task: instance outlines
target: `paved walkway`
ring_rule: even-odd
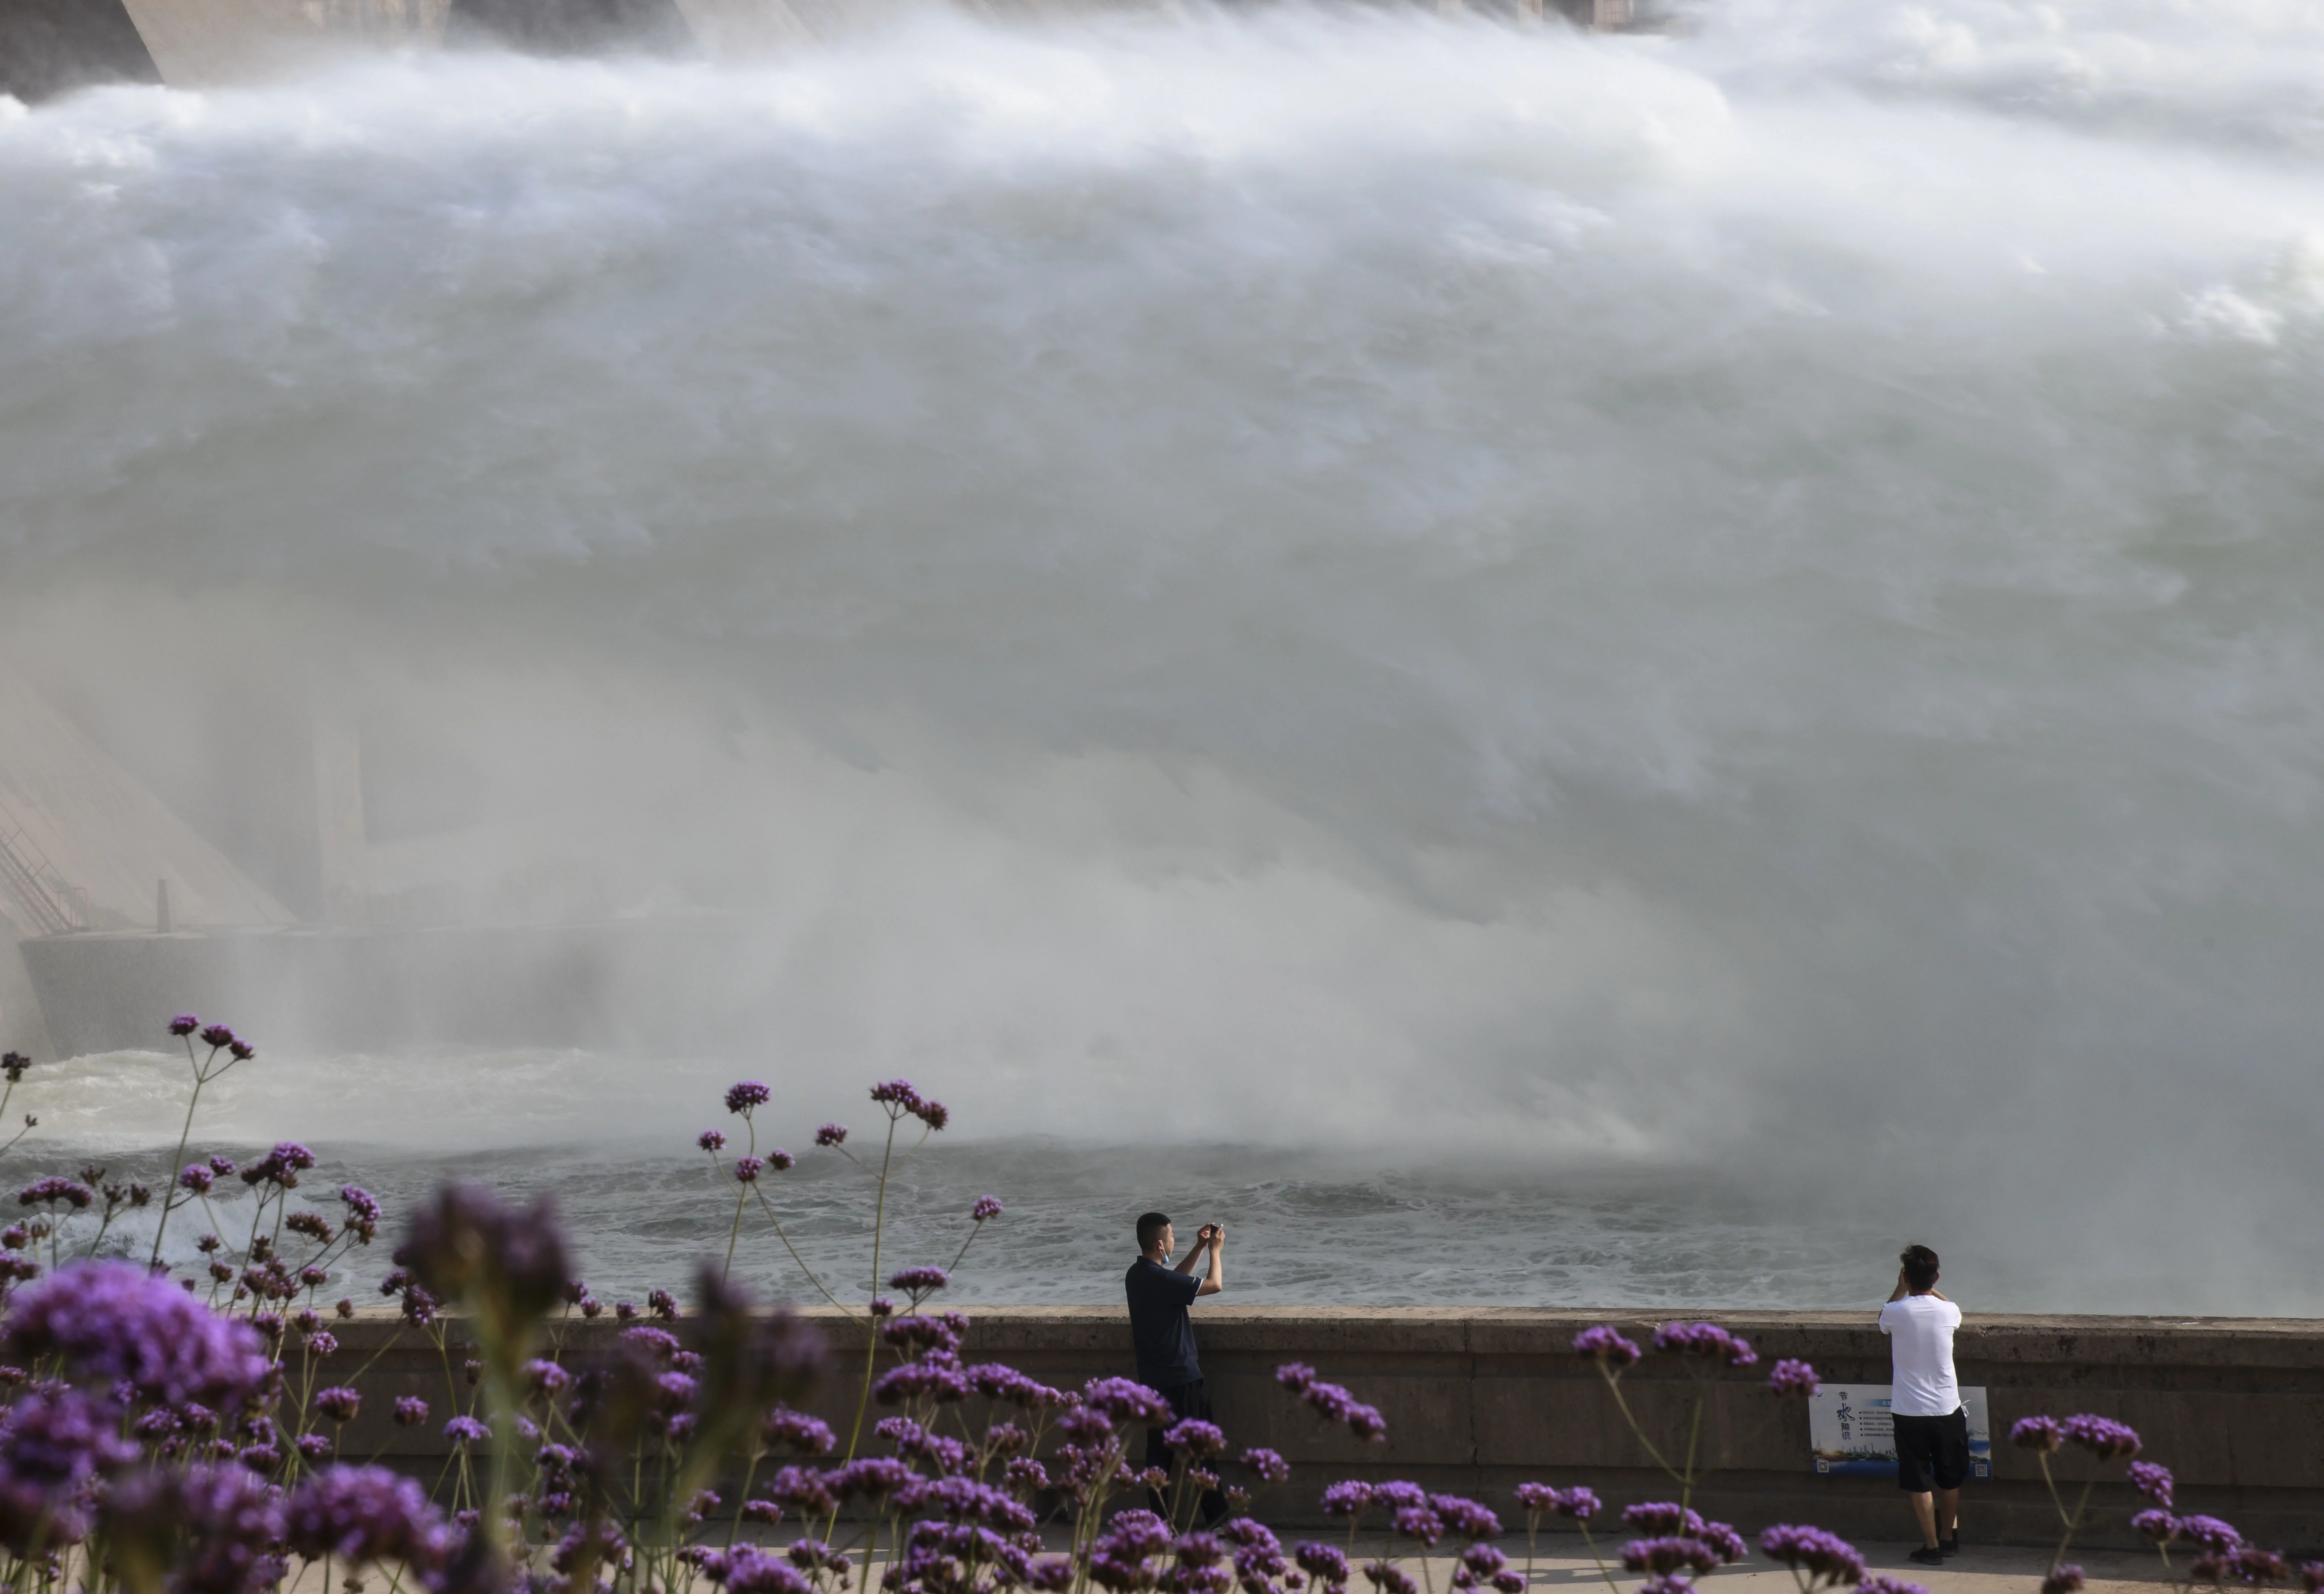
[[[1868,1571],[1923,1585],[1933,1594],[2036,1594],[2047,1562],[2047,1553],[2031,1548],[1965,1545],[1960,1554],[1940,1568],[1922,1567],[1906,1559],[1911,1543],[1858,1543]],[[2086,1589],[2098,1594],[2139,1588],[2147,1594],[2163,1580],[2159,1558],[2151,1553],[2097,1550],[2070,1553],[2070,1559],[2086,1569]],[[1795,1594],[1796,1586],[1789,1571],[1754,1553],[1750,1560],[1711,1574],[1723,1594]],[[1560,1589],[1605,1589],[1597,1567],[1588,1560],[1562,1556],[1536,1558],[1533,1580],[1536,1587]],[[1626,1594],[1640,1580],[1617,1568],[1617,1578]],[[1522,1558],[1522,1539],[1513,1544],[1502,1540],[1503,1552]],[[1446,1562],[1438,1576],[1437,1588],[1442,1590],[1452,1563]]]

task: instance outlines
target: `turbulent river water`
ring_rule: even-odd
[[[720,911],[764,927],[758,1027],[706,1052],[265,1057],[210,1131],[239,1142],[303,1134],[383,1186],[414,1188],[447,1158],[560,1190],[629,1288],[715,1214],[685,1149],[732,1077],[767,1077],[798,1124],[848,1110],[870,1078],[906,1073],[952,1101],[970,1138],[920,1165],[936,1208],[993,1187],[1016,1210],[978,1288],[1028,1299],[1103,1296],[1127,1217],[1152,1201],[1242,1221],[1249,1287],[1272,1299],[1840,1303],[1878,1298],[1895,1245],[1925,1239],[1993,1305],[2324,1311],[2316,1166],[2324,950],[2324,14],[2292,0],[1720,0],[1664,36],[1599,37],[1411,10],[1278,6],[991,19],[908,7],[761,60],[540,61],[485,55],[375,57],[234,90],[110,89],[0,115],[0,628],[10,659],[268,885],[297,897],[267,727],[318,693],[360,728],[378,900],[481,921]],[[148,1150],[175,1128],[149,1058],[64,1064],[50,1133]]]

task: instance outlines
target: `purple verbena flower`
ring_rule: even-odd
[[[763,1159],[766,1166],[778,1173],[790,1171],[796,1165],[796,1160],[791,1153],[780,1147],[770,1148]]]
[[[350,1387],[340,1386],[325,1388],[315,1395],[313,1403],[318,1409],[336,1422],[342,1424],[354,1420],[360,1409],[361,1395]]]
[[[844,1144],[849,1131],[845,1126],[835,1123],[825,1123],[817,1129],[814,1143],[819,1147],[836,1147]]]
[[[222,1025],[212,1025],[200,1029],[198,1039],[214,1049],[222,1049],[232,1045],[235,1038],[234,1031],[228,1027]]]
[[[2228,1553],[2225,1559],[2224,1576],[2209,1580],[2223,1583],[2232,1581],[2253,1587],[2264,1587],[2289,1581],[2291,1570],[2282,1553],[2246,1544]]]
[[[2071,1564],[2055,1565],[2044,1577],[2041,1585],[2041,1594],[2074,1594],[2084,1587],[2085,1574],[2081,1566]]]
[[[1617,1369],[1635,1364],[1643,1353],[1638,1346],[1609,1325],[1599,1325],[1581,1331],[1573,1340],[1572,1348],[1577,1354],[1595,1358],[1603,1365]]]
[[[2160,1506],[2167,1507],[2172,1504],[2174,1479],[2169,1469],[2158,1463],[2134,1460],[2128,1470],[2130,1481],[2139,1491]]]
[[[1806,1574],[1810,1589],[1823,1584],[1858,1584],[1865,1572],[1860,1555],[1847,1542],[1822,1529],[1807,1525],[1775,1525],[1763,1531],[1759,1537],[1760,1550],[1771,1559]]]
[[[0,1543],[23,1558],[79,1541],[88,1530],[89,1504],[98,1482],[138,1460],[138,1445],[120,1435],[118,1408],[79,1389],[50,1385],[29,1391],[9,1406],[0,1428]]]
[[[1163,1442],[1172,1452],[1201,1457],[1221,1453],[1226,1446],[1225,1433],[1215,1424],[1199,1419],[1183,1419],[1165,1430]]]
[[[1578,1521],[1589,1521],[1602,1510],[1602,1503],[1588,1487],[1577,1486],[1554,1492],[1550,1508],[1560,1517]]]
[[[970,1214],[973,1221],[981,1223],[1001,1215],[1004,1210],[1002,1203],[994,1196],[987,1194],[979,1197],[973,1205]]]
[[[444,1437],[456,1447],[489,1442],[491,1432],[485,1424],[471,1416],[461,1414],[448,1420],[443,1429]]]
[[[743,1081],[733,1085],[724,1095],[724,1105],[730,1113],[748,1117],[756,1107],[770,1101],[771,1093],[768,1086],[761,1082]]]
[[[437,1300],[456,1297],[496,1304],[495,1308],[524,1321],[544,1315],[562,1300],[564,1281],[570,1276],[563,1236],[556,1221],[552,1204],[545,1198],[525,1210],[512,1209],[481,1185],[446,1184],[414,1215],[403,1250],[413,1276]]]
[[[2020,1419],[2011,1425],[2008,1441],[2015,1446],[2043,1453],[2053,1452],[2062,1446],[2064,1436],[2062,1427],[2054,1418],[2045,1415],[2035,1415]]]
[[[1624,1544],[1619,1551],[1621,1564],[1628,1570],[1663,1578],[1683,1570],[1706,1575],[1722,1563],[1717,1553],[1702,1542],[1686,1536],[1663,1536],[1632,1541]]]
[[[1296,1546],[1294,1555],[1299,1567],[1320,1583],[1342,1584],[1346,1581],[1350,1569],[1344,1555],[1337,1547],[1326,1543],[1305,1542]]]
[[[1129,1378],[1112,1377],[1088,1380],[1082,1392],[1083,1405],[1117,1424],[1134,1423],[1148,1426],[1164,1426],[1176,1419],[1166,1400],[1155,1391]]]
[[[2158,1544],[2169,1543],[2180,1535],[2181,1524],[2168,1510],[2149,1508],[2135,1514],[2129,1523],[2135,1532]]]
[[[835,1438],[830,1427],[819,1419],[778,1405],[768,1414],[761,1426],[762,1435],[770,1445],[802,1454],[825,1454],[835,1447]]]
[[[30,1363],[53,1357],[68,1376],[131,1385],[142,1397],[165,1405],[197,1400],[222,1407],[236,1406],[270,1377],[269,1357],[252,1329],[213,1314],[168,1279],[127,1263],[83,1262],[67,1267],[24,1289],[12,1303],[0,1349]]]
[[[1263,1448],[1250,1448],[1242,1451],[1239,1459],[1243,1466],[1268,1482],[1279,1483],[1288,1479],[1291,1469],[1286,1460],[1276,1450]]]
[[[1477,1541],[1497,1537],[1502,1533],[1502,1525],[1497,1515],[1479,1502],[1451,1495],[1431,1495],[1429,1507],[1452,1529],[1467,1539]]]
[[[881,1376],[872,1386],[872,1397],[881,1405],[893,1405],[917,1399],[931,1399],[940,1403],[952,1403],[965,1399],[970,1390],[965,1379],[959,1371],[927,1359],[900,1366]]]
[[[181,1187],[197,1195],[205,1194],[213,1187],[216,1175],[209,1167],[201,1163],[185,1166],[179,1175],[178,1183]]]
[[[2080,1414],[2067,1417],[2061,1427],[2065,1439],[2105,1460],[2135,1455],[2142,1446],[2137,1433],[2122,1423],[2093,1414]]]
[[[1728,1524],[1713,1521],[1703,1524],[1702,1530],[1692,1536],[1711,1548],[1720,1555],[1723,1562],[1731,1563],[1742,1561],[1748,1555],[1748,1547],[1740,1534]]]
[[[61,1175],[51,1175],[37,1180],[20,1190],[17,1194],[18,1203],[27,1206],[44,1203],[53,1207],[61,1201],[78,1211],[90,1206],[95,1193],[85,1185]]]
[[[1667,1322],[1657,1331],[1653,1341],[1655,1350],[1705,1359],[1717,1359],[1738,1367],[1754,1365],[1757,1359],[1748,1342],[1711,1323],[1700,1322],[1692,1323]]]
[[[200,1027],[200,1021],[198,1016],[189,1013],[178,1015],[171,1019],[169,1026],[169,1033],[173,1037],[181,1037],[191,1035]]]
[[[1461,1553],[1460,1564],[1477,1576],[1489,1578],[1503,1570],[1508,1564],[1508,1557],[1494,1545],[1482,1543],[1473,1543]]]
[[[115,1487],[103,1509],[109,1538],[117,1551],[137,1546],[142,1559],[167,1560],[171,1568],[168,1587],[183,1594],[263,1594],[281,1583],[286,1570],[280,1553],[285,1520],[280,1492],[244,1466],[198,1464],[181,1472],[153,1470],[125,1479]]]
[[[401,1426],[417,1426],[426,1422],[429,1414],[429,1404],[425,1398],[418,1396],[401,1396],[393,1402],[393,1420]]]
[[[1770,1390],[1779,1396],[1795,1395],[1812,1396],[1819,1387],[1819,1379],[1813,1367],[1804,1359],[1781,1359],[1772,1368],[1767,1382]]]
[[[715,1154],[724,1149],[726,1144],[726,1138],[723,1131],[714,1129],[706,1129],[697,1138],[697,1147],[707,1153]]]
[[[745,1184],[754,1183],[766,1166],[765,1160],[756,1156],[746,1155],[737,1158],[733,1166],[733,1175],[738,1182]]]
[[[1322,1508],[1326,1515],[1354,1516],[1374,1501],[1374,1490],[1370,1484],[1359,1480],[1344,1480],[1326,1486],[1322,1497]]]
[[[2244,1541],[2239,1531],[2221,1519],[2200,1514],[2180,1518],[2178,1522],[2179,1535],[2216,1553],[2226,1553],[2240,1546]]]
[[[899,1079],[879,1083],[870,1089],[870,1098],[872,1101],[895,1109],[894,1117],[912,1113],[921,1103],[921,1098],[914,1087],[907,1081]]]
[[[814,1585],[781,1554],[745,1543],[734,1546],[704,1566],[704,1571],[713,1581],[724,1585],[731,1594],[809,1594]]]
[[[428,1571],[441,1559],[445,1548],[444,1522],[419,1484],[379,1466],[338,1466],[323,1470],[300,1484],[290,1495],[284,1511],[286,1542],[294,1552],[311,1559],[331,1554],[352,1566],[366,1562],[405,1562],[416,1571]]]

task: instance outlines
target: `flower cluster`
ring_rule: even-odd
[[[1634,1364],[1641,1359],[1642,1351],[1637,1344],[1609,1325],[1598,1325],[1583,1331],[1575,1336],[1572,1348],[1577,1354],[1594,1359],[1608,1369],[1618,1370]]]
[[[1692,1323],[1668,1322],[1656,1331],[1653,1342],[1654,1349],[1692,1358],[1722,1362],[1738,1368],[1755,1365],[1758,1358],[1748,1342],[1711,1323],[1700,1322]]]
[[[2095,1414],[2084,1414],[2069,1416],[2061,1426],[2063,1440],[2083,1448],[2100,1460],[2119,1459],[2135,1455],[2141,1448],[2141,1439],[2134,1430],[2116,1421]]]
[[[15,1298],[0,1338],[0,1355],[23,1363],[50,1362],[67,1377],[107,1386],[126,1385],[143,1400],[169,1405],[197,1402],[213,1408],[230,1408],[248,1398],[272,1377],[272,1364],[258,1333],[247,1325],[219,1317],[163,1278],[123,1263],[82,1263],[25,1287]]]
[[[1823,1529],[1808,1525],[1775,1525],[1761,1532],[1759,1547],[1766,1556],[1792,1569],[1805,1589],[1840,1585],[1857,1586],[1863,1580],[1865,1570],[1861,1557],[1849,1543]]]
[[[2014,1446],[2043,1453],[2052,1453],[2061,1448],[2064,1442],[2063,1431],[2057,1420],[2046,1415],[2034,1415],[2015,1422],[2009,1432],[2009,1441]]]
[[[1344,1424],[1356,1438],[1370,1441],[1384,1441],[1388,1433],[1385,1419],[1377,1408],[1356,1400],[1343,1386],[1322,1381],[1313,1368],[1296,1362],[1277,1366],[1275,1376],[1278,1385],[1300,1397],[1311,1408],[1328,1422]]]
[[[733,1085],[725,1092],[724,1104],[729,1113],[748,1118],[756,1107],[766,1104],[771,1098],[770,1089],[761,1082],[743,1081]]]
[[[1289,1463],[1124,1377],[1056,1389],[999,1362],[970,1362],[968,1319],[929,1308],[1001,1202],[978,1197],[951,1263],[858,1275],[894,1294],[847,1304],[823,1276],[809,1282],[848,1315],[863,1379],[846,1438],[796,1404],[826,1366],[819,1340],[794,1317],[760,1313],[715,1261],[703,1267],[688,1312],[667,1288],[613,1304],[610,1336],[568,1358],[567,1331],[604,1310],[572,1269],[554,1214],[471,1186],[443,1189],[416,1212],[382,1288],[441,1364],[448,1402],[378,1390],[369,1421],[415,1430],[435,1424],[455,1454],[437,1494],[386,1469],[333,1462],[339,1442],[362,1443],[365,1400],[330,1328],[323,1288],[385,1220],[378,1200],[348,1184],[332,1209],[295,1195],[315,1154],[286,1140],[240,1169],[223,1156],[184,1162],[161,1202],[209,1205],[220,1183],[238,1175],[260,1217],[238,1249],[207,1233],[195,1245],[211,1295],[157,1267],[82,1261],[20,1285],[0,1326],[0,1548],[19,1585],[57,1583],[57,1557],[101,1526],[106,1538],[88,1593],[266,1594],[298,1580],[297,1562],[327,1559],[349,1575],[373,1565],[415,1594],[687,1594],[708,1584],[739,1594],[1345,1594],[1359,1572],[1376,1594],[1526,1594],[1536,1530],[1546,1521],[1590,1532],[1607,1508],[1589,1487],[1519,1484],[1529,1561],[1513,1566],[1490,1506],[1406,1479],[1337,1481],[1322,1490],[1323,1511],[1347,1523],[1348,1543],[1284,1543],[1255,1518],[1229,1460],[1255,1485],[1286,1483]],[[1743,1535],[1687,1506],[1684,1495],[1623,1510],[1627,1540],[1603,1556],[1646,1580],[1637,1594],[1688,1594],[1694,1580],[1747,1557]],[[2169,1470],[2139,1460],[2128,1476],[2150,1503],[2133,1525],[2156,1544],[2196,1546],[2193,1580],[2260,1587],[2295,1576],[2286,1561],[2209,1516],[2174,1516]],[[93,1169],[23,1186],[24,1221],[0,1231],[0,1268],[72,1225],[96,1230],[143,1193]],[[1785,1524],[1758,1539],[1807,1593],[1854,1585],[1861,1594],[1926,1594],[1915,1585],[1868,1576],[1855,1550],[1822,1529]],[[725,1165],[726,1131],[706,1129],[696,1142],[734,1183],[729,1261],[750,1214],[805,1268],[772,1203],[743,1193],[790,1155],[758,1150],[753,1123],[742,1156]],[[1750,1343],[1710,1322],[1669,1322],[1651,1343],[1692,1373],[1699,1417],[1710,1377],[1758,1362]],[[2105,1461],[2135,1456],[2139,1436],[2113,1419],[2089,1414],[2019,1422],[2012,1439],[2045,1457],[2070,1443]],[[1362,1440],[1386,1436],[1382,1414],[1303,1363],[1276,1369],[1286,1395]],[[1685,1489],[1696,1487],[1691,1446],[1682,1473],[1634,1421],[1619,1376],[1644,1353],[1610,1325],[1575,1337],[1656,1463]],[[885,1181],[903,1119],[941,1130],[949,1112],[901,1080],[872,1087],[890,1129],[884,1156],[850,1164]],[[254,1054],[231,1030],[183,1015],[172,1031],[235,1062]],[[1813,1392],[1813,1368],[1784,1358],[1766,1377],[1777,1396]],[[724,1100],[746,1121],[772,1098],[765,1084],[743,1081]],[[1157,1430],[1172,1464],[1132,1470],[1139,1433]],[[1077,1524],[1062,1553],[1043,1543],[1044,1522]],[[2080,1572],[2060,1565],[2045,1594],[2077,1594]],[[1193,1514],[1222,1495],[1228,1514],[1198,1529]],[[844,1148],[847,1130],[826,1124],[816,1144]],[[788,1543],[753,1542],[748,1532],[779,1525]],[[2324,1594],[2323,1563],[2297,1574]]]
[[[1561,1488],[1536,1482],[1519,1483],[1515,1492],[1518,1500],[1531,1517],[1552,1515],[1564,1519],[1585,1523],[1595,1517],[1603,1508],[1599,1497],[1586,1486]]]
[[[1772,1367],[1767,1381],[1769,1389],[1778,1395],[1813,1396],[1819,1386],[1818,1376],[1811,1364],[1803,1360],[1782,1358]]]
[[[396,1259],[410,1269],[412,1279],[438,1299],[466,1299],[506,1320],[531,1320],[545,1314],[562,1300],[565,1283],[570,1274],[562,1233],[547,1200],[521,1211],[505,1206],[494,1193],[478,1185],[447,1184],[416,1212],[406,1241]]]
[[[918,1119],[931,1131],[944,1129],[949,1121],[949,1111],[941,1102],[923,1097],[908,1081],[899,1079],[883,1082],[871,1088],[871,1101],[887,1109],[892,1121],[908,1116]]]

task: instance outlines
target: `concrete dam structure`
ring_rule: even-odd
[[[540,55],[635,52],[748,54],[828,32],[848,22],[847,0],[0,0],[0,91],[32,103],[97,84],[152,82],[195,88],[255,80],[348,50],[388,48],[505,48]],[[1557,14],[1580,26],[1618,30],[1634,23],[1634,0],[1513,0],[1517,14],[1536,19]],[[1440,9],[1460,10],[1464,0],[1436,0]]]
[[[184,1009],[225,1014],[272,1046],[337,1051],[456,1042],[490,1046],[669,1045],[725,1033],[748,1017],[731,1010],[755,954],[747,928],[717,915],[562,923],[372,922],[358,749],[346,729],[325,718],[310,728],[318,910],[303,915],[268,890],[182,818],[22,675],[0,665],[0,1046],[60,1056],[159,1048],[167,1016]]]

